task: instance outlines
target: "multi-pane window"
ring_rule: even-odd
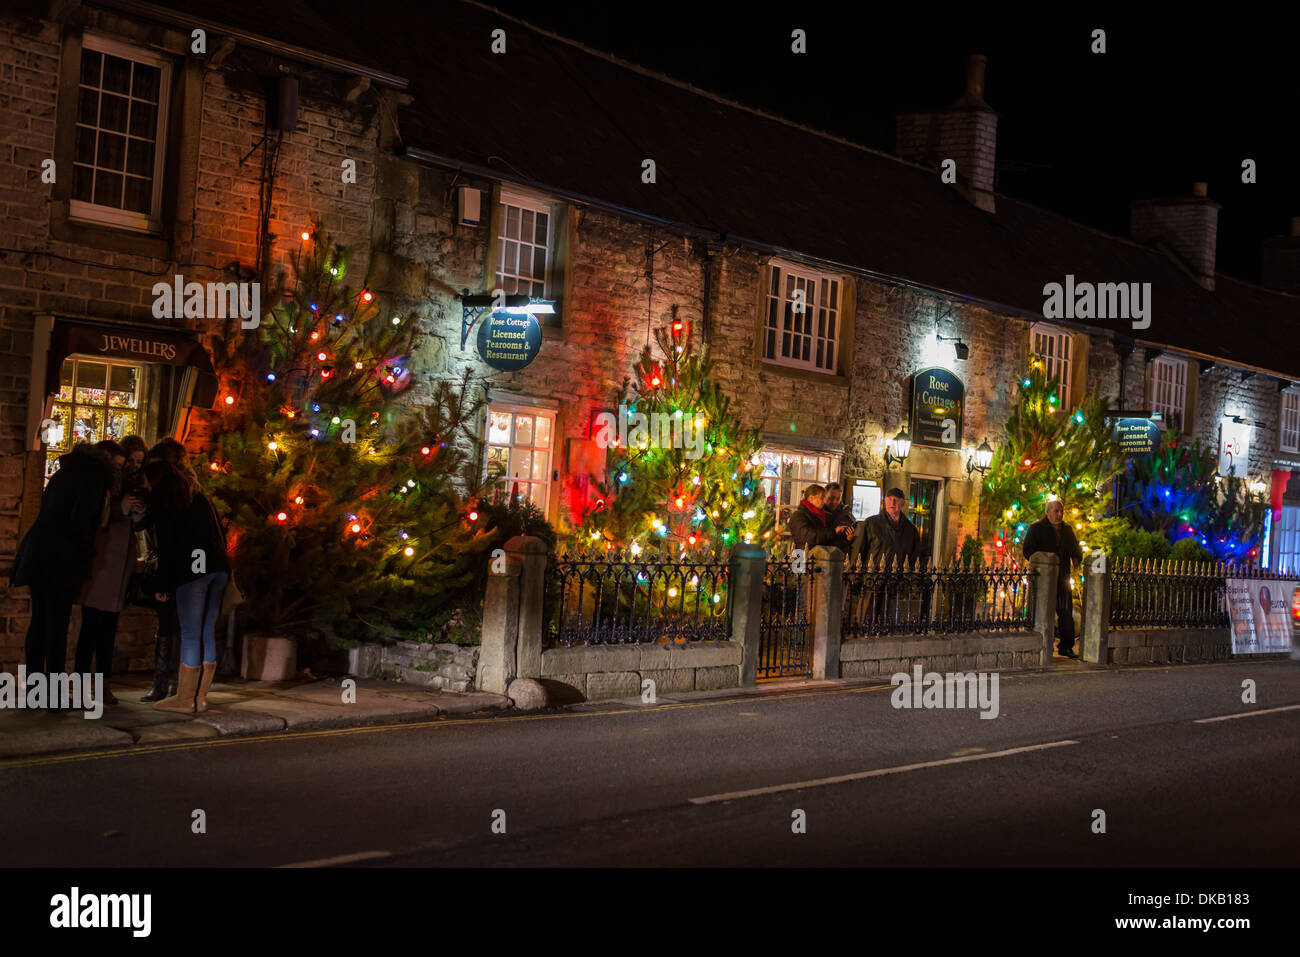
[[[553,216],[551,206],[547,203],[517,194],[502,191],[498,212],[498,258],[496,278],[498,286],[508,295],[522,294],[537,298],[545,298],[550,272],[550,249]]]
[[[167,60],[153,54],[98,37],[86,36],[83,40],[78,87],[71,212],[74,217],[143,229],[156,228],[159,219],[166,107],[171,67]]]
[[[760,453],[762,470],[761,482],[769,502],[773,504],[779,527],[784,526],[802,499],[806,486],[839,481],[842,455],[838,454],[776,448],[768,446]]]
[[[838,277],[798,269],[786,264],[772,263],[767,300],[764,334],[764,359],[778,364],[834,373],[837,367],[840,302],[840,281]]]
[[[1032,353],[1044,364],[1046,377],[1050,379],[1055,378],[1059,382],[1062,404],[1068,403],[1071,389],[1072,359],[1072,337],[1069,332],[1040,324],[1035,324],[1031,330]]]
[[[1182,428],[1185,405],[1187,362],[1184,360],[1161,357],[1152,361],[1151,374],[1151,403],[1153,411],[1162,413],[1165,422]]]
[[[1291,575],[1300,570],[1300,506],[1283,504],[1281,511],[1281,520],[1272,524],[1272,534],[1277,540],[1276,551],[1277,560],[1274,572],[1283,575]]]
[[[1279,446],[1282,451],[1295,452],[1300,452],[1300,390],[1288,389],[1281,394],[1281,409],[1279,439]]]
[[[554,413],[529,408],[494,405],[488,411],[487,478],[495,503],[507,502],[516,498],[531,500],[543,513],[547,510],[554,428]]]
[[[139,433],[141,367],[124,363],[70,358],[63,362],[59,390],[50,418],[56,423],[46,433],[46,479],[57,469],[57,459],[79,442],[97,442],[105,439],[120,440],[125,436]]]

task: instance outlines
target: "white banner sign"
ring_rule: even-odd
[[[1282,580],[1230,579],[1226,582],[1230,616],[1232,653],[1239,654],[1293,652],[1292,602],[1297,582]]]

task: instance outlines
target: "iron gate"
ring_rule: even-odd
[[[811,673],[812,613],[812,594],[816,565],[810,561],[802,574],[793,573],[790,561],[768,559],[764,576],[758,664],[756,678],[761,681],[810,677]]]

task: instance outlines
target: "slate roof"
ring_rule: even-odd
[[[267,17],[267,4],[240,0],[187,0],[193,12],[409,78],[412,101],[400,110],[399,127],[404,143],[459,162],[498,170],[501,175],[600,200],[642,214],[906,280],[1033,315],[1042,314],[1044,285],[1074,274],[1076,281],[1152,283],[1152,326],[1136,333],[1126,320],[1087,320],[1088,325],[1300,379],[1300,298],[1219,274],[1214,292],[1203,289],[1161,252],[1080,224],[1047,210],[999,193],[994,215],[975,208],[932,172],[869,149],[732,104],[548,35],[476,3],[457,0],[384,5],[341,0],[287,0],[291,16]],[[507,54],[490,52],[490,33],[506,29]],[[642,160],[656,160],[658,183],[641,183]]]

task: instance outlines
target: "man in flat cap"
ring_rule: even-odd
[[[861,556],[871,562],[879,558],[886,564],[895,567],[909,566],[921,556],[922,550],[920,533],[903,513],[905,494],[900,488],[893,487],[885,495],[883,511],[866,519],[858,527],[850,549],[850,562]]]

